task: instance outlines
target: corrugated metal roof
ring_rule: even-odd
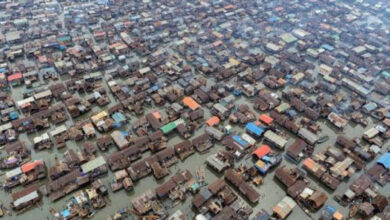
[[[257,126],[253,123],[247,123],[246,128],[249,131],[258,136],[260,136],[264,131],[263,129]]]
[[[189,97],[185,97],[183,100],[183,103],[187,106],[192,110],[196,110],[197,108],[201,107],[193,98]]]
[[[161,130],[164,134],[168,133],[174,129],[175,129],[177,125],[173,122],[171,122],[165,125],[160,128]]]
[[[269,146],[267,145],[263,145],[261,146],[254,151],[253,154],[257,156],[259,158],[261,158],[271,152],[271,150]]]
[[[35,199],[39,197],[39,195],[37,191],[34,191],[18,199],[13,202],[13,205],[16,207],[22,204],[30,201]]]
[[[100,156],[95,159],[88,162],[82,165],[81,168],[83,173],[88,173],[97,168],[106,164],[106,162],[103,156]]]
[[[16,176],[21,174],[22,172],[21,168],[19,167],[17,168],[16,168],[7,172],[6,172],[5,176],[6,174],[6,179],[9,179]]]

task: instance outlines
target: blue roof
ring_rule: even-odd
[[[334,50],[334,47],[328,44],[324,44],[323,46],[322,44],[322,48],[326,49],[326,50],[330,51]]]
[[[65,41],[70,41],[71,39],[71,37],[69,36],[60,36],[62,37],[58,37],[57,40],[58,41],[60,42]]]
[[[133,20],[137,20],[141,17],[138,15],[133,15],[135,16],[131,16],[130,19]]]
[[[269,22],[274,22],[279,20],[279,17],[274,16],[270,18],[269,17]]]
[[[381,155],[377,161],[378,164],[380,164],[386,168],[390,168],[390,153],[388,152],[384,153],[383,155]]]
[[[287,111],[287,113],[288,115],[293,117],[296,116],[297,112],[295,110],[291,109]]]
[[[52,73],[56,73],[56,71],[54,67],[48,67],[41,69],[45,72]]]
[[[249,131],[254,134],[258,136],[260,136],[264,131],[263,129],[257,126],[253,123],[247,123],[246,128]]]
[[[241,136],[235,135],[231,138],[233,138],[233,140],[242,146],[244,146],[248,144],[248,142],[247,142],[240,137]]]
[[[258,163],[256,163],[255,166],[260,173],[264,175],[264,174],[268,173],[267,172],[271,167],[271,165],[267,163],[263,163],[263,165],[261,166],[258,165]]]
[[[266,156],[263,156],[262,160],[265,162],[270,162],[271,160],[271,158],[265,155]]]
[[[154,85],[153,87],[152,85],[152,90],[155,91],[157,91],[159,89],[158,85]]]
[[[203,188],[199,191],[199,195],[200,193],[207,201],[210,197],[211,199],[212,194],[207,188]]]
[[[377,108],[377,104],[375,102],[371,102],[366,104],[363,106],[367,111],[372,111]]]
[[[121,122],[122,122],[126,120],[125,116],[121,113],[119,112],[117,112],[113,114],[112,117],[115,121],[116,122],[120,123]]]

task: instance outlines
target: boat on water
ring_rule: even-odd
[[[329,136],[327,135],[320,137],[317,142],[319,144],[323,143],[329,140]]]
[[[359,205],[357,204],[352,204],[350,207],[348,217],[351,218],[355,217],[358,211],[358,209]]]
[[[3,217],[4,215],[3,205],[1,201],[0,202],[0,217]]]

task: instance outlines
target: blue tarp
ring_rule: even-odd
[[[67,208],[66,210],[61,211],[61,214],[63,218],[67,218],[70,214],[70,212]]]
[[[262,166],[259,166],[258,162],[257,164],[256,162],[255,166],[259,172],[263,175],[265,175],[271,167],[271,165],[267,163],[263,163]]]
[[[126,131],[121,131],[121,132],[124,137],[128,136],[128,132]]]
[[[235,135],[231,138],[233,138],[233,140],[242,146],[244,146],[248,145],[248,142],[247,142],[240,137],[241,136]]]
[[[379,159],[377,161],[378,164],[380,164],[386,168],[390,168],[390,153],[388,152],[386,153],[385,153],[379,157]]]
[[[270,215],[267,213],[265,212],[261,214],[256,216],[253,218],[251,219],[254,220],[269,220],[270,219]]]
[[[17,112],[13,111],[15,112],[11,112],[9,115],[10,119],[13,120],[18,119],[18,117],[19,117]]]
[[[298,113],[294,110],[292,109],[288,111],[287,110],[287,114],[292,117],[295,117],[297,114]]]
[[[326,209],[331,212],[334,213],[336,212],[335,208],[331,206],[327,205],[329,206],[326,206]]]
[[[337,211],[331,206],[325,206],[327,207],[323,210],[321,215],[322,219],[326,220],[330,220],[333,219],[333,214]]]
[[[247,130],[253,134],[257,136],[261,136],[264,131],[263,129],[257,126],[253,123],[247,123],[246,127],[246,131]]]
[[[269,17],[269,22],[274,22],[279,20],[279,18],[275,16],[270,18]]]
[[[242,95],[241,94],[241,91],[239,90],[234,90],[233,93],[233,95],[238,96]]]
[[[66,46],[62,45],[60,45],[59,48],[61,51],[65,51],[66,50]]]

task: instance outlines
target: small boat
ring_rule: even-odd
[[[1,201],[0,202],[0,217],[3,217],[4,215],[3,205]]]
[[[97,212],[92,212],[88,214],[86,218],[89,219],[93,217],[96,213]]]
[[[349,212],[348,217],[351,218],[355,217],[358,211],[358,206],[359,208],[358,204],[352,204],[349,210]]]
[[[323,143],[329,140],[329,136],[327,135],[320,137],[317,142],[319,144]]]
[[[114,216],[114,220],[118,220],[122,219],[122,215],[120,213],[116,213]]]

